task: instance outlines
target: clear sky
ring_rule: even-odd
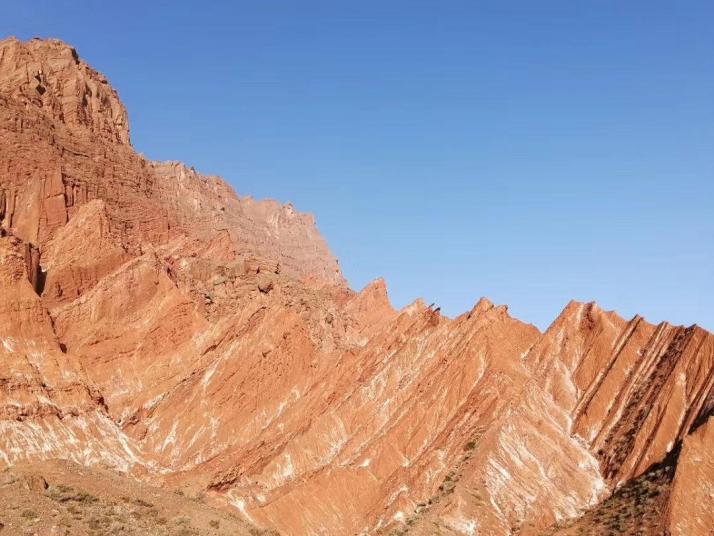
[[[513,314],[544,329],[570,299],[593,300],[628,317],[639,311],[649,320],[701,325],[714,329],[714,1],[427,1],[412,0],[199,2],[3,0],[0,28],[2,35],[58,37],[76,46],[80,55],[110,78],[129,110],[133,144],[151,159],[181,160],[203,172],[224,176],[240,194],[293,202],[299,210],[313,212],[353,289],[383,275],[394,304],[401,307],[420,295],[453,316],[471,308],[481,295],[508,305]]]

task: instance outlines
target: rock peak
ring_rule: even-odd
[[[484,312],[493,308],[495,304],[485,297],[481,297],[474,307],[472,311],[478,313]]]
[[[76,50],[60,40],[35,38],[24,42],[12,37],[0,41],[0,92],[26,107],[30,108],[60,122],[77,135],[99,137],[116,143],[129,144],[129,129],[127,113],[116,92],[110,85],[106,77],[81,60]]]

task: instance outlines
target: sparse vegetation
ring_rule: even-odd
[[[50,486],[45,495],[61,503],[71,502],[75,502],[87,504],[97,502],[97,497],[85,491],[77,491],[70,486],[62,485],[54,487]]]
[[[659,534],[663,533],[663,522],[662,513],[665,512],[679,449],[674,449],[667,460],[650,468],[646,473],[628,482],[593,510],[587,512],[581,517],[571,522],[553,526],[540,533],[544,536],[568,535],[583,535],[590,536],[612,534],[612,535]]]
[[[268,529],[261,529],[254,527],[249,530],[249,534],[252,536],[280,536],[280,534],[276,531]]]
[[[174,518],[174,523],[178,525],[186,525],[190,524],[190,519],[189,519],[186,517],[180,517],[175,519]]]
[[[456,483],[458,479],[454,471],[450,471],[445,477],[443,482],[439,488],[442,493],[448,493],[452,492],[455,487]]]
[[[30,519],[34,519],[39,518],[39,516],[34,510],[28,509],[26,509],[22,511],[21,515],[23,518]]]
[[[252,527],[236,516],[215,509],[199,501],[180,498],[172,492],[144,486],[110,471],[96,469],[91,471],[64,462],[56,464],[46,465],[41,476],[48,484],[45,490],[30,489],[25,483],[35,474],[18,473],[18,478],[5,478],[0,485],[0,501],[4,535],[10,522],[23,533],[89,536],[119,535],[132,536],[235,536],[245,535],[274,536],[278,533]]]

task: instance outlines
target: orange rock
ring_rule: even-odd
[[[709,522],[704,505],[713,480],[705,460],[711,425],[701,425],[714,407],[714,336],[697,327],[652,326],[639,317],[627,321],[592,304],[570,303],[544,334],[508,315],[508,309],[483,299],[469,312],[451,320],[419,300],[398,312],[389,304],[385,281],[378,279],[357,293],[348,288],[313,219],[288,205],[239,197],[225,182],[177,163],[148,162],[130,147],[127,115],[115,91],[68,46],[56,41],[0,41],[0,465],[60,458],[115,467],[143,480],[204,494],[207,501],[237,510],[250,521],[289,534],[372,534],[404,529],[416,534],[524,534],[576,516],[602,502],[615,488],[645,472],[684,442],[670,506],[670,528],[688,533]],[[686,503],[687,481],[698,480],[695,505]]]
[[[669,516],[669,529],[672,536],[707,536],[711,534],[714,527],[714,465],[714,418],[710,418],[697,429],[685,438],[683,447],[678,463],[672,491],[670,498]]]

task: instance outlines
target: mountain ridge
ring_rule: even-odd
[[[350,289],[311,216],[300,214],[290,205],[239,197],[227,183],[175,162],[156,163],[137,155],[131,147],[127,114],[105,77],[84,64],[72,48],[56,40],[9,41],[0,41],[0,288],[6,298],[0,306],[0,464],[39,463],[52,458],[70,459],[84,466],[107,465],[146,482],[166,486],[236,512],[255,525],[290,534],[380,534],[394,531],[418,534],[527,534],[572,520],[602,505],[617,489],[641,477],[683,443],[683,471],[711,480],[712,473],[694,461],[703,457],[714,405],[714,336],[702,328],[650,324],[637,314],[629,321],[594,304],[570,301],[545,332],[510,316],[507,308],[481,298],[471,310],[450,319],[419,299],[398,311],[390,304],[385,281],[379,277],[357,293]],[[677,468],[663,526],[680,535],[707,516],[704,487],[696,504],[686,505]]]

